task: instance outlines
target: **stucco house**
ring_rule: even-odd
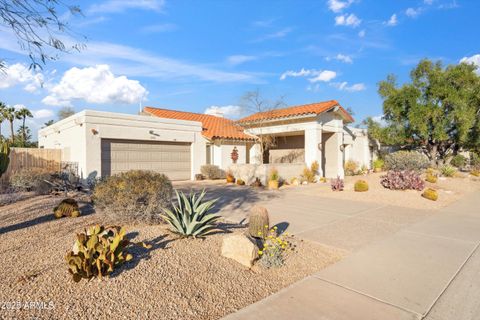
[[[318,160],[320,166],[320,175],[327,177],[343,176],[344,161],[353,160],[370,168],[372,157],[368,138],[364,130],[347,127],[354,121],[351,115],[335,100],[291,107],[253,114],[237,121],[217,116],[150,107],[145,107],[139,115],[134,115],[86,110],[73,115],[39,131],[39,148],[61,148],[63,160],[78,163],[79,173],[82,178],[97,176],[105,176],[132,169],[146,169],[165,173],[173,180],[182,180],[193,179],[203,164],[214,164],[225,170],[231,170],[239,174],[246,172],[265,177],[267,171],[274,166],[284,178],[300,175],[303,168]],[[275,142],[262,156],[258,138],[269,135]],[[238,154],[238,159],[233,161],[231,155],[234,148]]]

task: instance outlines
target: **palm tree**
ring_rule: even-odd
[[[6,120],[5,115],[5,111],[7,107],[4,103],[0,101],[0,141],[2,138],[1,130],[2,128],[2,122]]]
[[[21,109],[16,112],[18,118],[22,119],[23,124],[22,125],[22,130],[23,142],[25,145],[26,141],[26,133],[25,129],[26,129],[25,125],[26,119],[27,117],[32,118],[33,116],[33,115],[30,110],[25,107],[22,107]]]
[[[10,122],[11,136],[11,141],[13,145],[15,136],[14,131],[14,124],[13,126],[14,120],[21,118],[18,115],[18,113],[14,107],[7,107],[5,110],[4,115],[5,119]]]

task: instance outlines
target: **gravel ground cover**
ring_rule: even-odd
[[[130,238],[152,244],[152,249],[135,248],[131,250],[135,258],[124,265],[109,278],[74,283],[67,271],[67,266],[64,257],[74,242],[75,233],[90,225],[109,222],[97,213],[93,213],[86,202],[80,202],[86,215],[76,218],[53,219],[52,208],[63,198],[51,196],[38,196],[0,207],[0,255],[2,262],[0,266],[0,319],[208,319],[217,319],[259,300],[341,259],[347,252],[297,239],[293,240],[296,245],[296,252],[288,256],[286,263],[282,268],[267,270],[255,265],[250,271],[234,261],[221,256],[220,251],[223,233],[218,233],[203,239],[179,239],[162,225],[144,225],[126,226]],[[227,232],[245,232],[240,227],[224,225]]]
[[[448,178],[440,177],[436,183],[425,183],[425,188],[432,188],[438,190],[439,197],[437,201],[432,201],[421,197],[421,191],[409,190],[392,190],[384,188],[380,183],[380,177],[386,173],[373,173],[363,176],[349,176],[345,177],[345,189],[341,192],[333,192],[330,187],[330,182],[287,188],[300,189],[302,193],[340,199],[346,199],[358,201],[373,202],[416,209],[435,210],[446,206],[460,199],[469,193],[480,190],[480,179],[466,174],[461,173],[456,177]],[[354,183],[360,179],[368,182],[369,188],[368,192],[354,192]]]

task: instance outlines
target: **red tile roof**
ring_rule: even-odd
[[[254,140],[254,137],[243,132],[243,128],[235,124],[234,121],[224,118],[211,115],[179,111],[149,107],[144,107],[143,111],[152,115],[163,118],[182,120],[198,121],[202,123],[203,130],[202,135],[209,139],[223,139],[246,140]]]
[[[262,112],[256,113],[241,119],[237,122],[241,124],[249,122],[255,122],[261,120],[268,120],[275,119],[292,117],[304,115],[318,115],[331,109],[336,106],[340,107],[339,108],[339,112],[343,113],[344,119],[348,122],[354,122],[353,117],[335,100],[328,101],[315,103],[272,110],[273,111]]]

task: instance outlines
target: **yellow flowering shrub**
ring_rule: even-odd
[[[262,243],[262,248],[258,252],[260,257],[259,262],[263,267],[268,268],[275,267],[279,267],[283,265],[285,260],[285,255],[288,250],[293,250],[293,247],[291,243],[288,239],[290,237],[288,233],[284,233],[278,236],[277,227],[269,228],[266,224],[264,233],[259,232],[259,236],[261,236],[263,240]]]

